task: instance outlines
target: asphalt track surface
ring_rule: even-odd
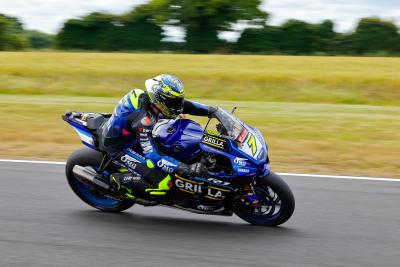
[[[77,198],[70,189],[64,176],[64,165],[54,165],[18,163],[0,163],[0,266],[227,266],[400,266],[400,182],[327,179],[312,177],[291,177],[285,179],[293,190],[296,198],[296,209],[292,218],[281,227],[271,228],[251,226],[237,217],[226,217],[199,215],[162,207],[143,207],[136,205],[125,213],[111,214],[96,211]]]

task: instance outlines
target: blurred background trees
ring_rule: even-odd
[[[259,9],[262,0],[213,0],[209,1],[199,0],[154,0],[149,3],[149,8],[155,11],[153,13],[161,24],[177,26],[184,28],[186,33],[185,44],[185,50],[190,51],[204,53],[209,52],[213,52],[224,45],[223,41],[217,37],[219,33],[225,31],[231,31],[233,24],[241,21],[242,23],[247,22],[264,24],[267,14]]]
[[[123,16],[117,16],[104,13],[92,13],[79,19],[72,19],[67,21],[56,37],[58,47],[62,49],[99,50],[107,51],[134,50],[146,50],[155,51],[160,49],[162,34],[162,28],[156,24],[154,19],[147,12],[146,7],[142,6]]]
[[[36,49],[42,49],[53,48],[54,46],[55,40],[53,35],[47,34],[39,31],[33,30],[26,30],[25,33],[31,48]]]
[[[23,33],[23,29],[21,24],[18,19],[4,15],[0,14],[0,50],[20,50],[28,47],[28,41],[26,37]]]
[[[400,52],[400,43],[399,30],[393,22],[387,21],[377,18],[365,18],[361,19],[352,37],[354,52],[357,54],[373,53],[384,52],[389,53]]]
[[[117,15],[95,12],[79,18],[71,19],[65,22],[61,29],[55,36],[32,30],[24,30],[20,21],[16,18],[0,14],[0,50],[12,50],[57,48],[67,50],[125,51],[160,51],[164,50],[194,53],[216,53],[220,52],[239,53],[280,54],[303,55],[400,55],[400,40],[399,29],[394,22],[373,17],[361,19],[353,32],[343,33],[337,33],[333,22],[329,20],[314,24],[298,20],[289,20],[279,26],[272,26],[267,24],[268,14],[260,10],[261,0],[153,0],[145,4],[141,5],[123,15]],[[171,40],[171,36],[167,36],[166,28],[173,26],[185,31],[185,37],[179,42]],[[221,33],[239,31],[237,25],[241,25],[240,38],[235,42],[220,39]]]

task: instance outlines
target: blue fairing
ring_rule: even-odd
[[[155,128],[153,132],[157,138],[157,140],[161,150],[165,153],[180,161],[185,161],[189,159],[194,157],[201,152],[200,145],[201,139],[203,135],[203,128],[197,123],[193,121],[186,119],[182,119],[178,120],[170,120],[163,122],[159,123]]]
[[[268,162],[266,162],[267,152],[267,144],[263,145],[261,149],[265,149],[265,154],[258,154],[262,156],[255,158],[250,156],[241,149],[237,142],[227,139],[225,149],[219,149],[202,142],[204,131],[200,124],[188,119],[178,119],[176,120],[165,120],[159,121],[153,130],[153,134],[161,151],[175,159],[182,162],[186,162],[204,152],[208,153],[221,155],[229,159],[232,165],[233,173],[215,173],[209,172],[209,177],[229,179],[240,178],[251,178],[257,175],[268,175],[269,171]],[[94,135],[78,120],[70,120],[68,121],[82,139],[83,144],[97,150],[94,143]],[[145,158],[131,149],[136,141],[132,139],[132,143],[127,144],[126,148],[126,152],[139,161],[145,163]],[[253,128],[255,135],[262,135],[254,128]]]
[[[222,150],[213,147],[203,143],[202,139],[204,131],[202,127],[196,122],[186,119],[180,119],[178,120],[167,120],[159,123],[155,128],[153,133],[157,138],[158,144],[163,152],[176,159],[184,162],[198,155],[201,151],[215,154],[219,154],[224,156],[230,160],[235,174],[208,173],[212,177],[228,178],[243,177],[254,177],[254,175],[259,174],[268,175],[269,171],[268,166],[265,161],[260,158],[260,161],[248,155],[239,149],[233,140],[228,140],[226,149]]]
[[[86,126],[81,123],[77,120],[69,120],[68,122],[74,129],[80,137],[83,144],[93,149],[96,149],[94,142],[94,137],[92,133],[86,128]]]

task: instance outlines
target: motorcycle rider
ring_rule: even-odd
[[[174,119],[183,114],[188,114],[198,116],[211,116],[217,109],[184,99],[184,84],[176,77],[165,73],[145,81],[146,91],[134,89],[122,98],[117,105],[110,119],[103,129],[101,144],[102,149],[112,158],[121,162],[135,172],[115,173],[110,175],[110,183],[113,188],[128,198],[134,198],[132,188],[137,194],[164,195],[169,189],[170,174],[176,173],[181,175],[198,176],[205,172],[204,168],[201,163],[195,163],[191,165],[187,165],[161,153],[158,149],[152,134],[153,127],[159,119]],[[138,143],[146,162],[145,164],[132,161],[132,157],[124,155],[125,142]]]

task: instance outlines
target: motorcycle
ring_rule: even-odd
[[[146,162],[139,145],[135,140],[126,143],[123,156],[117,159],[112,158],[100,149],[99,143],[102,133],[102,129],[112,114],[97,113],[68,112],[61,117],[76,130],[86,148],[79,149],[70,156],[66,165],[66,177],[71,188],[78,197],[91,206],[100,210],[110,212],[121,212],[137,204],[148,206],[162,205],[202,214],[231,216],[235,214],[247,222],[255,225],[276,226],[285,222],[292,216],[295,206],[293,193],[283,179],[269,168],[268,146],[259,130],[241,121],[233,115],[234,110],[230,113],[219,107],[216,112],[210,117],[205,128],[195,121],[182,117],[172,120],[160,119],[154,127],[152,133],[161,152],[187,164],[201,162],[207,169],[207,174],[202,177],[184,177],[176,174],[171,176],[171,180],[168,184],[169,189],[165,195],[138,197],[131,199],[124,198],[110,188],[109,183],[95,179],[97,173],[107,178],[113,173],[130,171],[130,164]],[[160,169],[169,167],[161,161],[156,164]]]

